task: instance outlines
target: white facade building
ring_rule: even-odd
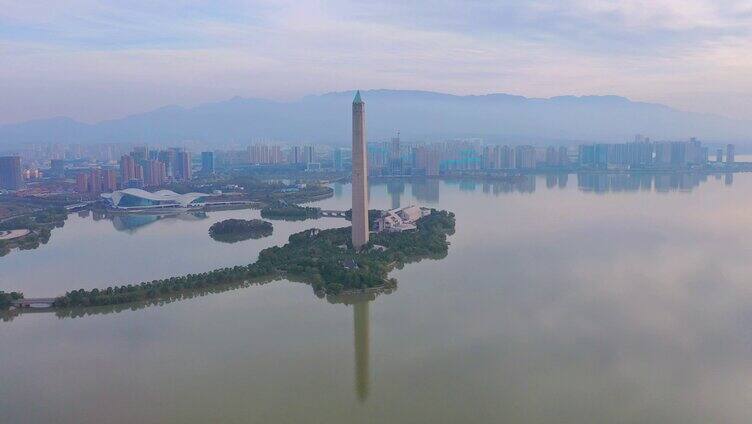
[[[383,213],[382,217],[377,220],[376,231],[398,232],[418,229],[417,228],[416,223],[422,217],[432,214],[429,209],[412,205],[401,208],[389,210]]]

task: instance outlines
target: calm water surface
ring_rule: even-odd
[[[281,282],[130,311],[70,319],[48,314],[24,314],[0,326],[0,422],[123,423],[354,423],[747,423],[752,415],[752,176],[653,179],[568,176],[567,180],[542,177],[515,185],[444,181],[372,184],[371,205],[382,208],[417,203],[455,211],[458,229],[445,260],[415,263],[393,273],[400,283],[397,292],[353,305],[333,304],[315,297],[308,285]],[[231,244],[216,243],[206,235],[211,223],[230,217],[257,217],[258,211],[211,212],[204,218],[170,218],[144,224],[71,216],[64,228],[55,230],[49,243],[34,251],[14,252],[0,259],[0,288],[22,290],[29,296],[54,295],[76,287],[98,287],[251,262],[265,246],[284,242],[288,235],[304,228],[346,225],[332,218],[300,223],[275,223],[274,237]],[[327,208],[346,208],[350,200],[349,185],[336,185],[334,198],[318,203]]]

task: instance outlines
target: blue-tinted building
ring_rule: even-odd
[[[201,159],[202,167],[201,169],[203,173],[209,174],[213,173],[215,169],[214,152],[207,151],[201,153]]]

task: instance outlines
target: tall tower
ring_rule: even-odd
[[[359,90],[354,99],[352,106],[352,224],[352,241],[353,247],[357,250],[367,243],[369,238],[368,207],[367,186],[368,188],[367,155],[365,132],[365,105],[361,98]]]

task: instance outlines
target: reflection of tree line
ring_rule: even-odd
[[[326,296],[327,301],[332,304],[344,304],[353,307],[353,329],[355,392],[359,401],[363,402],[368,398],[370,387],[370,317],[369,304],[380,295],[393,293],[397,289],[396,282],[381,290],[361,291],[356,291]],[[159,298],[135,303],[81,308],[66,308],[51,310],[23,310],[24,313],[33,313],[54,312],[57,318],[81,318],[89,316],[103,315],[128,311],[135,311],[155,306],[162,306],[176,302],[258,285],[264,285],[282,278],[268,278],[248,281],[233,282],[200,290],[168,294]],[[21,311],[17,310],[13,312],[0,312],[0,320],[7,322],[12,321]],[[296,279],[287,277],[291,282]]]
[[[10,321],[20,313],[53,313],[59,318],[78,318],[95,315],[104,315],[114,313],[119,313],[125,311],[135,311],[154,306],[163,306],[174,302],[192,299],[198,297],[202,297],[211,294],[220,293],[243,288],[270,283],[282,279],[280,278],[264,278],[262,279],[231,281],[221,285],[209,286],[199,289],[176,292],[166,293],[154,298],[142,301],[128,303],[98,306],[64,308],[46,309],[37,310],[31,309],[23,309],[7,312],[0,312],[0,317],[5,321]]]
[[[229,281],[220,285],[209,286],[199,289],[181,291],[161,294],[154,298],[136,302],[98,306],[43,309],[24,308],[11,311],[0,311],[0,320],[8,322],[13,320],[17,315],[29,313],[54,313],[57,318],[79,318],[96,315],[104,315],[129,311],[136,311],[151,307],[159,307],[176,302],[187,300],[213,294],[217,294],[239,289],[262,285],[283,280],[300,283],[308,283],[305,278],[291,275],[285,275],[247,280]],[[397,280],[392,280],[389,284],[377,290],[344,292],[339,295],[326,295],[320,292],[313,292],[317,297],[321,298],[325,297],[330,304],[342,304],[351,305],[361,302],[371,301],[380,295],[388,295],[397,290]]]
[[[396,285],[390,289],[380,292],[342,294],[338,296],[327,296],[327,300],[333,304],[343,304],[353,306],[353,329],[355,392],[358,400],[362,402],[366,401],[370,390],[370,304],[379,294],[389,294],[396,290]],[[81,318],[89,316],[103,315],[128,311],[135,311],[154,306],[163,306],[178,301],[187,300],[212,294],[244,288],[255,285],[263,285],[275,280],[272,279],[252,281],[244,281],[237,283],[230,283],[221,287],[212,287],[205,290],[174,294],[166,297],[125,305],[115,305],[96,307],[60,309],[54,311],[57,318]],[[8,312],[0,312],[0,320],[10,323],[18,314],[18,310],[14,313]],[[50,310],[30,310],[24,312],[54,312]]]
[[[366,292],[354,292],[325,296],[328,302],[334,304],[343,304],[353,306],[354,355],[355,371],[355,390],[357,398],[362,402],[368,398],[370,383],[370,322],[369,303],[379,295],[393,293],[396,289],[396,284],[383,290]],[[154,299],[135,303],[81,308],[69,308],[38,310],[18,310],[11,312],[0,312],[0,320],[10,322],[20,313],[54,313],[57,318],[80,318],[91,316],[111,314],[126,311],[136,311],[150,307],[167,305],[172,303],[257,285],[263,285],[280,279],[269,278],[250,281],[231,282],[221,286],[214,286],[202,290],[173,293]]]

